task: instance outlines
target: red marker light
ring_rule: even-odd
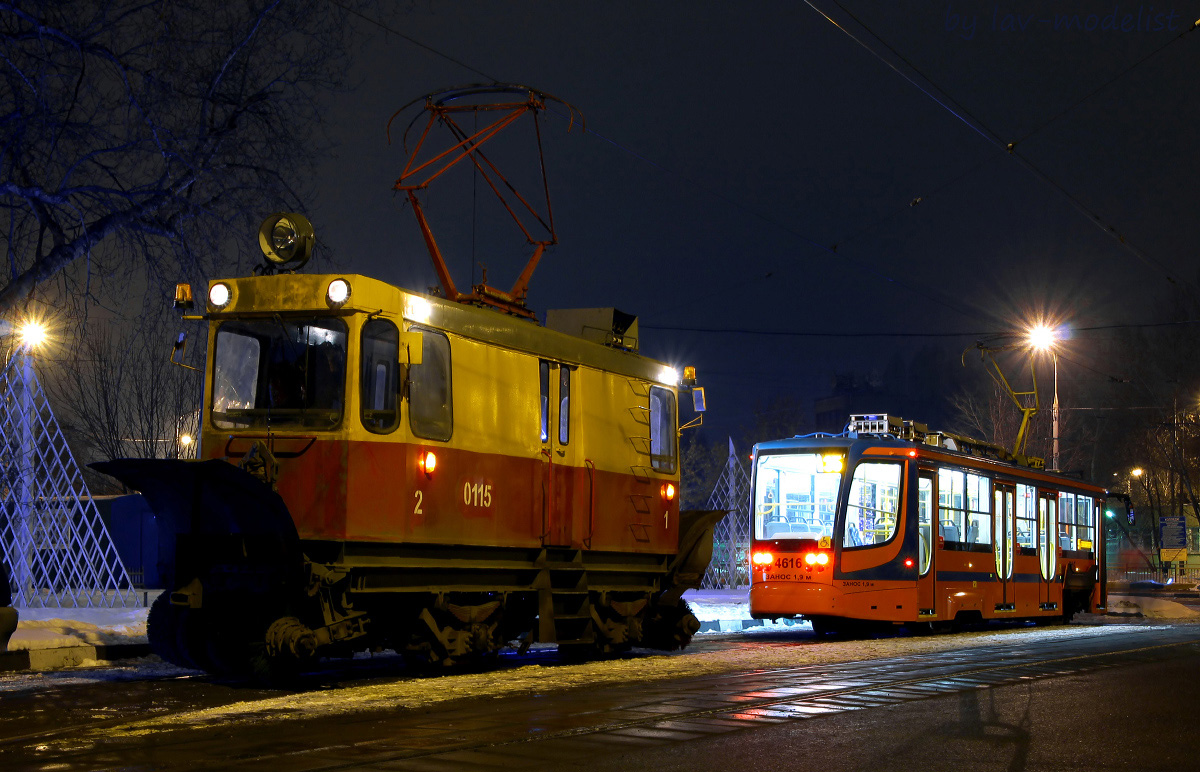
[[[910,568],[914,566],[914,562],[912,558],[907,558],[904,560],[904,564],[906,568]]]
[[[817,564],[818,560],[818,554],[810,552],[805,554],[804,559],[806,564],[811,566]]]
[[[909,451],[908,452],[908,456],[913,458],[917,457],[917,451],[915,450],[911,450]]]
[[[773,561],[773,555],[769,552],[762,551],[753,553],[752,557],[752,561],[755,565],[764,566],[771,564]]]
[[[829,561],[829,554],[822,552],[816,554],[816,563],[821,566],[827,565]]]
[[[427,476],[431,476],[435,469],[437,464],[436,455],[431,451],[427,451],[420,456],[418,464],[421,469]]]

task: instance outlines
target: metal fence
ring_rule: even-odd
[[[108,533],[34,371],[29,355],[15,355],[0,373],[0,554],[9,568],[14,607],[92,607],[137,606],[142,604]]]
[[[750,528],[749,505],[750,480],[730,440],[728,457],[725,468],[709,497],[707,508],[711,510],[724,510],[729,513],[714,528],[713,556],[702,582],[702,587],[706,589],[736,589],[749,586],[749,560]]]
[[[1161,583],[1185,583],[1200,584],[1200,567],[1191,567],[1183,569],[1178,568],[1154,570],[1110,570],[1107,574],[1107,582],[1112,583],[1156,582]]]

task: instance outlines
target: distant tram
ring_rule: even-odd
[[[1001,448],[950,435],[928,432],[922,425],[885,415],[853,416],[844,435],[822,434],[761,443],[754,447],[750,606],[754,618],[808,618],[818,634],[855,631],[886,625],[928,626],[938,630],[967,622],[1003,619],[1069,621],[1076,612],[1102,610],[1106,604],[1100,515],[1106,495],[1104,488],[1012,460]]]

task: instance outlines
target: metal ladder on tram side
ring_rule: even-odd
[[[592,608],[582,550],[571,550],[571,560],[555,560],[551,549],[543,549],[537,561],[540,572],[536,581],[539,615],[538,640],[544,643],[575,644],[590,644],[596,641],[592,618]]]

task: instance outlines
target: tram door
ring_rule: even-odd
[[[1015,486],[997,483],[994,490],[993,515],[993,528],[996,575],[1001,588],[998,610],[1012,611],[1015,607],[1016,597],[1015,589],[1012,585],[1016,544],[1015,523]]]
[[[544,545],[566,546],[571,543],[572,530],[574,481],[573,477],[574,457],[573,448],[577,446],[577,437],[572,437],[576,427],[572,425],[571,416],[573,371],[570,367],[546,360],[540,360],[539,367],[541,406],[541,453],[545,466],[543,481],[543,528],[542,541]]]
[[[918,568],[919,574],[917,583],[918,591],[918,609],[920,614],[931,614],[936,608],[936,568],[935,563],[937,551],[935,523],[936,517],[935,502],[937,501],[936,478],[932,471],[921,470],[919,474],[918,487],[918,521],[919,545]]]
[[[1058,528],[1058,495],[1056,491],[1039,490],[1038,499],[1038,554],[1040,569],[1039,594],[1039,604],[1047,604],[1056,601],[1053,592],[1057,570]],[[1042,605],[1043,610],[1049,606]]]

